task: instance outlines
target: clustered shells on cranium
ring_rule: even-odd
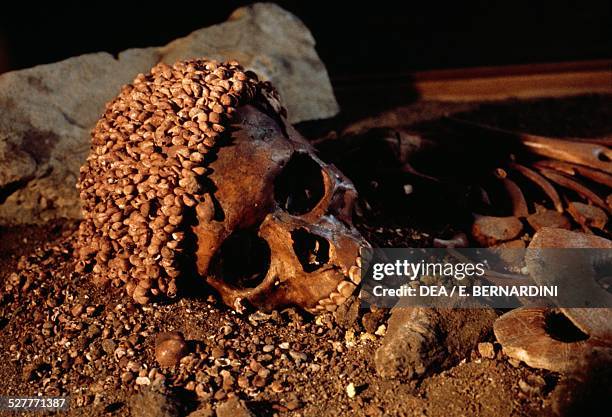
[[[253,72],[245,72],[237,62],[219,63],[213,61],[196,60],[176,63],[172,67],[162,63],[156,65],[148,75],[140,74],[131,85],[124,86],[119,96],[107,105],[105,113],[94,128],[91,152],[82,168],[79,187],[84,219],[80,227],[80,256],[83,264],[93,264],[93,273],[99,283],[111,280],[116,286],[125,283],[127,291],[137,302],[146,303],[152,295],[164,294],[173,297],[176,292],[185,235],[185,212],[199,203],[205,194],[200,178],[207,175],[207,159],[237,106],[254,99],[264,89],[271,91],[269,85],[259,82]]]
[[[197,274],[219,293],[225,303],[239,310],[245,301],[265,311],[292,304],[311,311],[332,311],[354,291],[360,280],[359,247],[367,244],[351,223],[352,210],[356,195],[355,187],[343,174],[317,157],[313,149],[285,119],[285,112],[274,89],[235,62],[221,63],[204,60],[193,60],[169,65],[159,64],[146,75],[141,74],[111,102],[93,131],[92,151],[81,170],[80,188],[84,219],[80,227],[80,268],[91,269],[95,281],[124,287],[136,302],[145,303],[158,295],[175,296],[185,274]]]

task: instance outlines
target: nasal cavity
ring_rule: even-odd
[[[219,278],[232,287],[241,289],[254,288],[262,283],[269,269],[271,257],[271,251],[266,241],[258,236],[254,230],[241,230],[233,233],[230,237],[225,240],[213,259],[212,268]]]
[[[274,188],[274,193],[275,199],[281,208],[294,215],[302,215],[312,211],[324,196],[325,187],[321,166],[307,154],[303,153],[295,153],[283,169],[275,181]]]
[[[330,246],[328,241],[322,237],[311,233],[302,227],[291,232],[291,236],[293,241],[293,249],[304,271],[309,273],[317,270],[329,262],[329,258]]]

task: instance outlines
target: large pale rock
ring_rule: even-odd
[[[90,144],[89,131],[103,111],[105,103],[118,93],[119,86],[133,79],[138,72],[145,71],[155,63],[154,49],[125,51],[117,60],[107,53],[90,54],[65,60],[57,63],[4,74],[0,78],[0,194],[0,223],[22,223],[39,222],[58,217],[78,218],[79,214],[78,194],[75,188],[80,166],[87,154]]]
[[[107,53],[88,54],[58,62],[0,75],[0,224],[41,222],[58,217],[76,218],[80,217],[78,197],[75,186],[80,166],[89,150],[90,138],[89,131],[103,112],[105,103],[118,94],[121,85],[132,81],[138,73],[146,72],[159,61],[172,63],[178,60],[197,57],[208,57],[218,59],[236,59],[276,86],[288,111],[291,123],[336,115],[338,108],[326,71],[314,48],[315,42],[308,30],[295,16],[273,4],[255,4],[235,11],[225,23],[198,30],[165,46],[125,50],[116,58]]]

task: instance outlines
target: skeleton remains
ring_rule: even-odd
[[[312,147],[285,120],[285,112],[274,89],[235,62],[223,63],[201,59],[168,65],[159,64],[146,75],[141,74],[110,103],[94,129],[92,149],[81,171],[79,185],[84,219],[80,228],[79,268],[92,271],[96,282],[123,286],[134,300],[143,304],[158,296],[173,297],[186,288],[187,275],[198,275],[217,291],[226,304],[239,310],[247,304],[266,310],[292,305],[314,312],[332,311],[350,296],[360,281],[359,247],[367,243],[350,222],[356,193],[352,183],[333,166],[325,164],[315,155]]]

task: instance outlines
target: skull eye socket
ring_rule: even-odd
[[[306,214],[314,209],[324,196],[325,186],[321,167],[308,154],[302,153],[295,153],[288,162],[276,179],[274,186],[274,193],[276,202],[284,209],[291,214],[296,215]]]
[[[266,241],[258,236],[254,230],[241,230],[235,232],[222,243],[211,264],[212,270],[217,276],[222,277],[224,282],[236,288],[242,289],[249,288],[254,288],[261,284],[267,273],[270,265],[271,253],[270,249]]]
[[[317,270],[328,262],[329,262],[329,255],[330,247],[329,242],[325,239],[309,232],[302,227],[291,232],[293,243],[293,249],[304,271],[309,273]]]

